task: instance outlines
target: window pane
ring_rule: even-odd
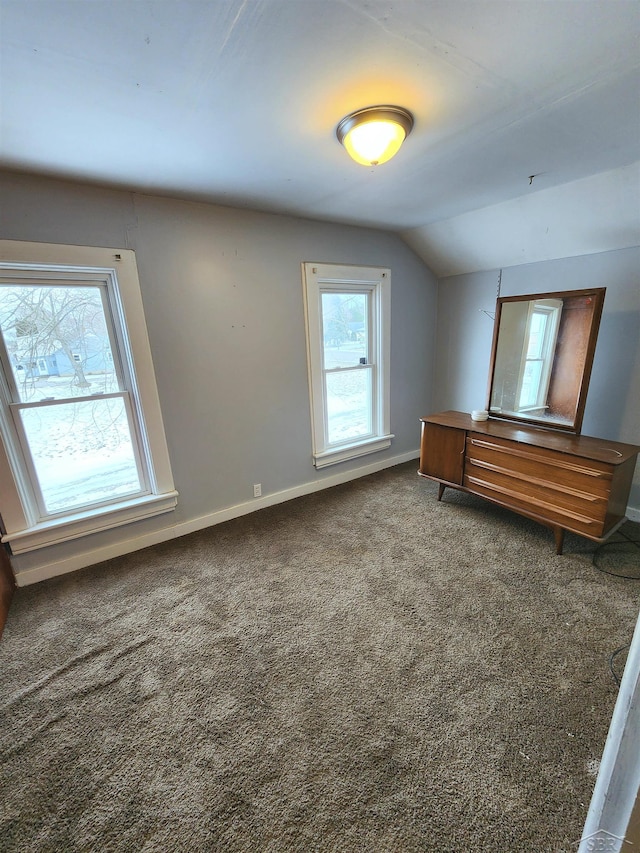
[[[527,406],[534,406],[538,404],[538,398],[540,391],[543,361],[527,361],[524,370],[519,405],[520,407]]]
[[[545,334],[548,318],[548,313],[534,312],[531,317],[527,351],[526,357],[529,359],[538,359],[543,357],[543,349],[545,338]]]
[[[367,303],[368,293],[344,293],[322,292],[322,303],[323,354],[325,369],[350,366],[359,364],[363,358],[367,359],[369,350],[368,343]]]
[[[372,434],[372,393],[371,382],[372,370],[366,368],[326,374],[326,395],[328,443],[331,444]]]
[[[0,326],[18,392],[18,401],[29,402],[51,399],[61,399],[100,393],[116,392],[121,390],[115,370],[101,294],[100,286],[4,285],[0,287]]]
[[[20,412],[47,511],[51,513],[63,511],[141,491],[141,485],[136,465],[130,432],[123,398],[118,397],[24,409]]]

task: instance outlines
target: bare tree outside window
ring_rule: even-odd
[[[99,285],[8,284],[0,286],[0,328],[4,345],[4,358],[9,361],[10,409],[25,457],[35,473],[40,492],[36,497],[43,516],[111,500],[116,496],[139,494],[142,488],[142,478],[132,439],[132,415],[127,394],[112,353],[109,312],[105,288]]]
[[[100,384],[103,391],[116,390],[113,366],[107,364],[106,352],[111,352],[100,287],[95,286],[62,287],[21,285],[3,287],[0,299],[0,320],[14,375],[23,401],[41,398],[41,392],[64,388],[68,396],[83,394]],[[38,360],[45,362],[47,375],[60,377],[60,381],[48,384],[41,381],[43,373]],[[93,372],[94,378],[90,381],[86,372]]]

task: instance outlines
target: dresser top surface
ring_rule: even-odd
[[[639,446],[632,445],[589,436],[571,434],[539,427],[529,426],[496,419],[490,419],[486,421],[474,421],[468,413],[453,411],[447,411],[421,418],[422,422],[465,430],[535,446],[542,447],[573,455],[591,458],[614,464],[621,464],[636,455],[640,450]]]

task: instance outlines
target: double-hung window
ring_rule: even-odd
[[[142,309],[134,252],[0,241],[0,485],[0,512],[6,532],[3,538],[16,554],[172,510],[176,501]]]
[[[518,411],[526,411],[536,409],[544,409],[546,405],[552,371],[555,348],[562,308],[562,300],[550,299],[541,299],[532,303],[528,315],[518,395]]]
[[[320,468],[387,448],[391,445],[389,391],[389,353],[390,273],[389,269],[305,263],[303,267],[313,441],[314,466]]]

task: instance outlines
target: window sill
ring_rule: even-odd
[[[39,523],[29,528],[4,535],[0,538],[1,543],[9,543],[13,554],[19,554],[68,541],[171,511],[176,507],[178,494],[175,490],[161,495],[148,495],[105,507],[98,508]]]
[[[338,448],[327,450],[314,454],[314,463],[317,470],[338,463],[356,458],[388,448],[391,444],[391,440],[395,437],[393,434],[382,436],[377,436],[371,439],[347,445],[343,445]]]

